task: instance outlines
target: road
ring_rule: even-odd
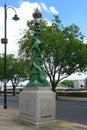
[[[15,108],[17,108],[18,110],[19,106],[19,96],[7,96],[7,108],[9,106]],[[3,105],[4,103],[4,96],[0,96],[0,105],[1,105],[5,106]]]
[[[69,121],[78,123],[85,124],[87,125],[87,104],[86,100],[85,102],[76,101],[72,101],[66,100],[67,101],[63,100],[57,100],[56,103],[56,115],[57,119],[60,119]],[[7,106],[13,107],[18,109],[19,107],[19,97],[17,96],[13,97],[15,96],[7,96]],[[0,105],[3,105],[3,96],[0,96]]]
[[[67,101],[69,100],[65,101],[61,100],[59,101],[57,101],[56,106],[56,115],[58,119],[61,119],[69,121],[78,123],[85,124],[87,125],[87,102],[73,101]]]

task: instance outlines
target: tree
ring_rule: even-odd
[[[3,54],[0,54],[0,81],[3,81],[4,77],[4,69],[3,62],[4,64]]]
[[[28,74],[27,76],[26,66],[26,62],[23,62],[23,60],[18,58],[13,57],[15,56],[9,55],[8,58],[8,63],[7,61],[8,65],[7,64],[8,67],[7,72],[8,70],[7,75],[7,76],[10,80],[12,84],[13,88],[13,95],[15,95],[15,89],[19,84],[19,83],[24,81],[27,80]]]
[[[56,85],[57,87],[58,82],[67,77],[73,73],[80,71],[82,72],[87,70],[87,57],[86,59],[87,53],[87,45],[83,44],[83,35],[82,35],[78,26],[74,24],[70,25],[71,26],[64,27],[60,20],[58,16],[54,16],[54,18],[51,25],[48,25],[48,22],[44,20],[41,21],[40,26],[41,34],[41,38],[43,45],[43,49],[42,54],[44,58],[44,65],[47,76],[49,77],[53,92],[54,90],[55,92]],[[34,22],[32,21],[26,23],[29,28],[28,31],[25,32],[24,36],[20,41],[21,44],[19,46],[19,53],[21,57],[26,59],[27,57],[30,61],[31,59],[31,53],[32,39],[34,27]]]
[[[63,84],[67,86],[68,87],[69,87],[73,88],[74,86],[74,84],[75,80],[65,80],[61,82]]]
[[[13,95],[15,95],[15,89],[19,84],[20,82],[25,81],[28,77],[27,72],[27,68],[29,68],[25,66],[27,66],[26,62],[23,62],[23,60],[18,58],[15,58],[14,55],[10,54],[8,55],[7,56],[6,72],[6,77],[8,82],[11,81],[13,89]],[[0,80],[3,81],[3,68],[4,70],[3,65],[3,54],[1,58],[0,56]]]

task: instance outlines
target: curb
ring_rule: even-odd
[[[64,96],[57,96],[57,100],[67,100],[76,101],[80,101],[84,102],[82,101],[87,102],[87,98],[81,97],[72,97],[68,96],[70,97]]]
[[[68,120],[60,119],[56,119],[60,122],[62,122],[72,124],[72,126],[74,126],[80,128],[87,128],[87,124],[83,124],[75,122],[73,122]]]

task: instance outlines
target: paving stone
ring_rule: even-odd
[[[64,122],[57,120],[57,121],[56,123],[52,123],[47,125],[37,127],[35,126],[29,125],[31,124],[27,125],[25,124],[19,120],[19,110],[9,108],[7,109],[3,109],[3,107],[0,107],[0,130],[87,130],[87,127],[76,125],[73,123],[68,122]]]

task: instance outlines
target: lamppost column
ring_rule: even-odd
[[[4,41],[5,39],[4,44],[4,109],[7,109],[7,99],[6,86],[6,50],[7,38],[6,33],[7,35],[7,14],[6,3],[4,6],[4,14],[5,12],[4,17],[4,23],[5,21],[4,26]]]
[[[5,34],[4,33],[5,37],[3,38],[7,39],[7,35],[6,37],[7,31],[7,25],[6,27],[7,23],[6,25],[7,21],[7,14],[6,3],[4,6],[5,15],[4,13],[5,19],[4,17],[5,21],[5,26],[4,30]]]

